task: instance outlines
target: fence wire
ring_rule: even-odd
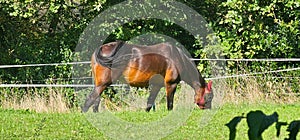
[[[237,61],[250,62],[285,62],[287,61],[292,62],[296,62],[300,61],[300,58],[283,58],[263,59],[203,59],[191,58],[192,61],[234,61],[239,62]],[[89,84],[39,84],[0,84],[0,87],[92,87],[95,85]],[[300,66],[299,68],[294,68],[284,69],[274,70],[262,72],[257,72],[246,74],[242,74],[223,76],[218,77],[204,78],[207,80],[214,80],[230,78],[243,77],[252,77],[258,75],[274,73],[282,72],[295,71],[300,70]],[[90,61],[83,61],[81,62],[72,62],[60,63],[40,64],[34,64],[14,65],[0,65],[0,69],[8,68],[12,68],[33,67],[50,66],[69,65],[90,64]],[[300,78],[300,77],[271,77],[274,78]],[[121,84],[113,84],[115,85],[110,85],[113,86],[124,86]],[[67,79],[61,79],[64,80],[68,80],[72,79],[73,80],[77,78],[69,78]],[[93,77],[83,77],[86,78],[90,79]],[[51,79],[54,80],[60,80],[58,79]]]

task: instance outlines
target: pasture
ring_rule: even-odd
[[[224,125],[231,121],[234,117],[243,115],[244,116],[251,111],[259,110],[268,115],[277,112],[279,116],[278,121],[290,123],[295,120],[299,120],[300,112],[300,102],[298,95],[294,96],[277,96],[264,95],[258,86],[253,83],[249,84],[250,80],[246,77],[248,83],[247,88],[240,86],[234,90],[232,88],[227,90],[227,96],[223,98],[223,103],[218,107],[213,104],[213,110],[201,110],[195,105],[187,119],[180,127],[162,139],[212,139],[221,140],[229,138],[229,129]],[[48,103],[51,106],[44,106],[43,100],[38,100],[40,106],[40,110],[31,104],[32,100],[21,100],[30,106],[5,106],[3,101],[0,110],[0,139],[112,139],[100,130],[93,126],[93,123],[89,122],[87,115],[92,114],[91,109],[88,114],[81,113],[79,108],[67,109],[64,106],[60,97],[56,96],[51,96]],[[102,102],[111,107],[111,111],[114,116],[125,121],[138,124],[152,122],[163,118],[173,111],[167,111],[166,102],[158,103],[155,111],[146,112],[142,109],[117,109],[112,106],[120,103],[109,101],[108,97],[104,93]],[[280,136],[276,138],[276,132],[275,123],[263,132],[263,139],[269,139],[282,140],[288,137],[287,126],[282,126]],[[236,139],[248,139],[248,128],[246,120],[242,120],[237,126]],[[210,114],[214,114],[207,123],[203,125],[202,116]],[[117,127],[114,132],[123,133]],[[183,89],[182,87],[175,97],[179,97],[178,96]],[[179,101],[175,98],[175,109]],[[272,91],[276,92],[276,88],[272,87]],[[57,92],[64,92],[64,90],[57,90]],[[50,93],[54,94],[53,88]],[[216,95],[218,90],[214,90]],[[240,93],[244,93],[243,98]],[[148,136],[144,139],[150,139]],[[155,130],[159,128],[151,128]],[[47,107],[51,110],[46,110]],[[161,125],[160,128],[165,126]],[[298,134],[298,140],[300,137]]]
[[[228,123],[235,117],[240,116],[244,116],[251,111],[259,110],[268,115],[278,112],[278,121],[290,123],[300,119],[300,105],[299,94],[295,93],[291,93],[287,84],[280,82],[262,82],[269,84],[263,85],[257,82],[257,79],[247,77],[245,78],[239,78],[239,82],[235,82],[236,87],[232,87],[232,80],[222,84],[213,84],[215,97],[213,100],[213,110],[200,110],[195,104],[187,118],[180,126],[170,133],[166,135],[163,139],[214,139],[218,140],[229,139],[230,130],[224,125]],[[0,139],[114,139],[107,136],[105,132],[93,126],[88,117],[89,114],[93,114],[91,108],[88,113],[81,113],[80,106],[69,108],[65,98],[62,95],[69,90],[65,88],[43,88],[39,90],[33,90],[34,95],[32,96],[23,96],[23,99],[16,95],[22,91],[13,88],[10,90],[2,88],[1,92],[7,97],[1,101],[0,114]],[[101,104],[106,106],[114,116],[124,121],[136,124],[146,124],[150,122],[158,121],[173,112],[167,110],[164,92],[159,94],[158,101],[156,101],[156,111],[151,111],[147,113],[144,109],[146,100],[140,101],[136,100],[133,105],[128,107],[128,103],[132,98],[139,99],[139,97],[148,97],[148,94],[138,93],[132,89],[130,95],[136,97],[121,98],[122,94],[116,94],[111,100],[109,94],[103,94]],[[282,126],[280,135],[276,138],[276,126],[273,124],[263,132],[263,139],[269,139],[282,140],[288,137],[287,126]],[[244,139],[248,139],[248,129],[247,122],[244,118],[237,126],[236,137],[237,140]],[[183,85],[179,87],[178,91],[175,95],[175,109],[179,102],[179,96],[184,95],[182,92],[188,93]],[[87,94],[91,91],[84,90],[80,92],[76,92],[78,98],[85,98],[83,94]],[[117,128],[113,131],[122,134],[126,133]],[[43,93],[49,98],[34,96]],[[218,100],[220,93],[224,93],[222,101]],[[192,103],[192,96],[186,103]],[[144,137],[146,139],[151,139],[156,136]],[[205,121],[205,116],[209,116],[209,121]],[[84,103],[78,99],[78,105]],[[166,127],[162,124],[159,129]],[[134,138],[135,134],[128,134]],[[110,122],[104,119],[102,122]],[[154,132],[157,128],[152,128]],[[300,135],[296,136],[299,140]],[[141,89],[140,92],[146,92]],[[143,131],[143,127],[139,130]],[[100,112],[99,115],[104,112]],[[226,89],[223,91],[219,90]]]
[[[0,108],[0,135],[1,139],[111,139],[106,136],[100,131],[99,131],[88,122],[84,114],[77,112],[78,111],[67,113],[39,113],[27,110],[18,110],[6,109]],[[260,110],[267,114],[271,114],[276,111],[279,115],[279,120],[289,122],[293,120],[299,119],[300,105],[299,103],[289,104],[266,104],[268,103],[252,104],[245,103],[235,104],[226,103],[221,107],[206,126],[200,127],[200,122],[199,117],[209,110],[204,111],[195,108],[185,124],[180,127],[174,132],[162,139],[217,139],[221,140],[229,138],[229,129],[224,125],[227,123],[235,116],[250,112],[248,111]],[[125,120],[139,123],[145,120],[156,120],[170,112],[165,109],[159,109],[155,112],[146,113],[145,111],[123,111],[114,113],[116,116]],[[276,138],[276,130],[274,124],[263,133],[263,137],[266,139],[275,139],[282,140],[288,136],[288,133],[285,131],[287,127],[283,127],[280,137]],[[247,134],[247,125],[245,120],[242,120],[237,129],[237,135],[236,139],[248,139]],[[299,134],[297,138],[300,138]]]

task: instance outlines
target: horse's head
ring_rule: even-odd
[[[206,83],[205,88],[200,88],[200,89],[196,91],[195,98],[195,102],[199,107],[201,109],[211,109],[211,104],[213,97],[212,85],[212,81],[208,81],[210,82]]]

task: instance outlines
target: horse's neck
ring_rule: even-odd
[[[186,83],[195,89],[201,88],[205,87],[205,81],[203,77],[199,74],[195,75],[191,75],[185,76],[188,78],[184,78],[187,80],[184,80]]]
[[[199,72],[197,68],[193,62],[186,56],[182,56],[183,63],[182,68],[181,74],[182,80],[183,80],[189,85],[195,89],[200,88],[201,86],[201,88],[205,87],[205,81],[201,74]]]

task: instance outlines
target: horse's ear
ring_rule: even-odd
[[[207,89],[210,90],[212,89],[212,81],[210,80],[207,84]]]

